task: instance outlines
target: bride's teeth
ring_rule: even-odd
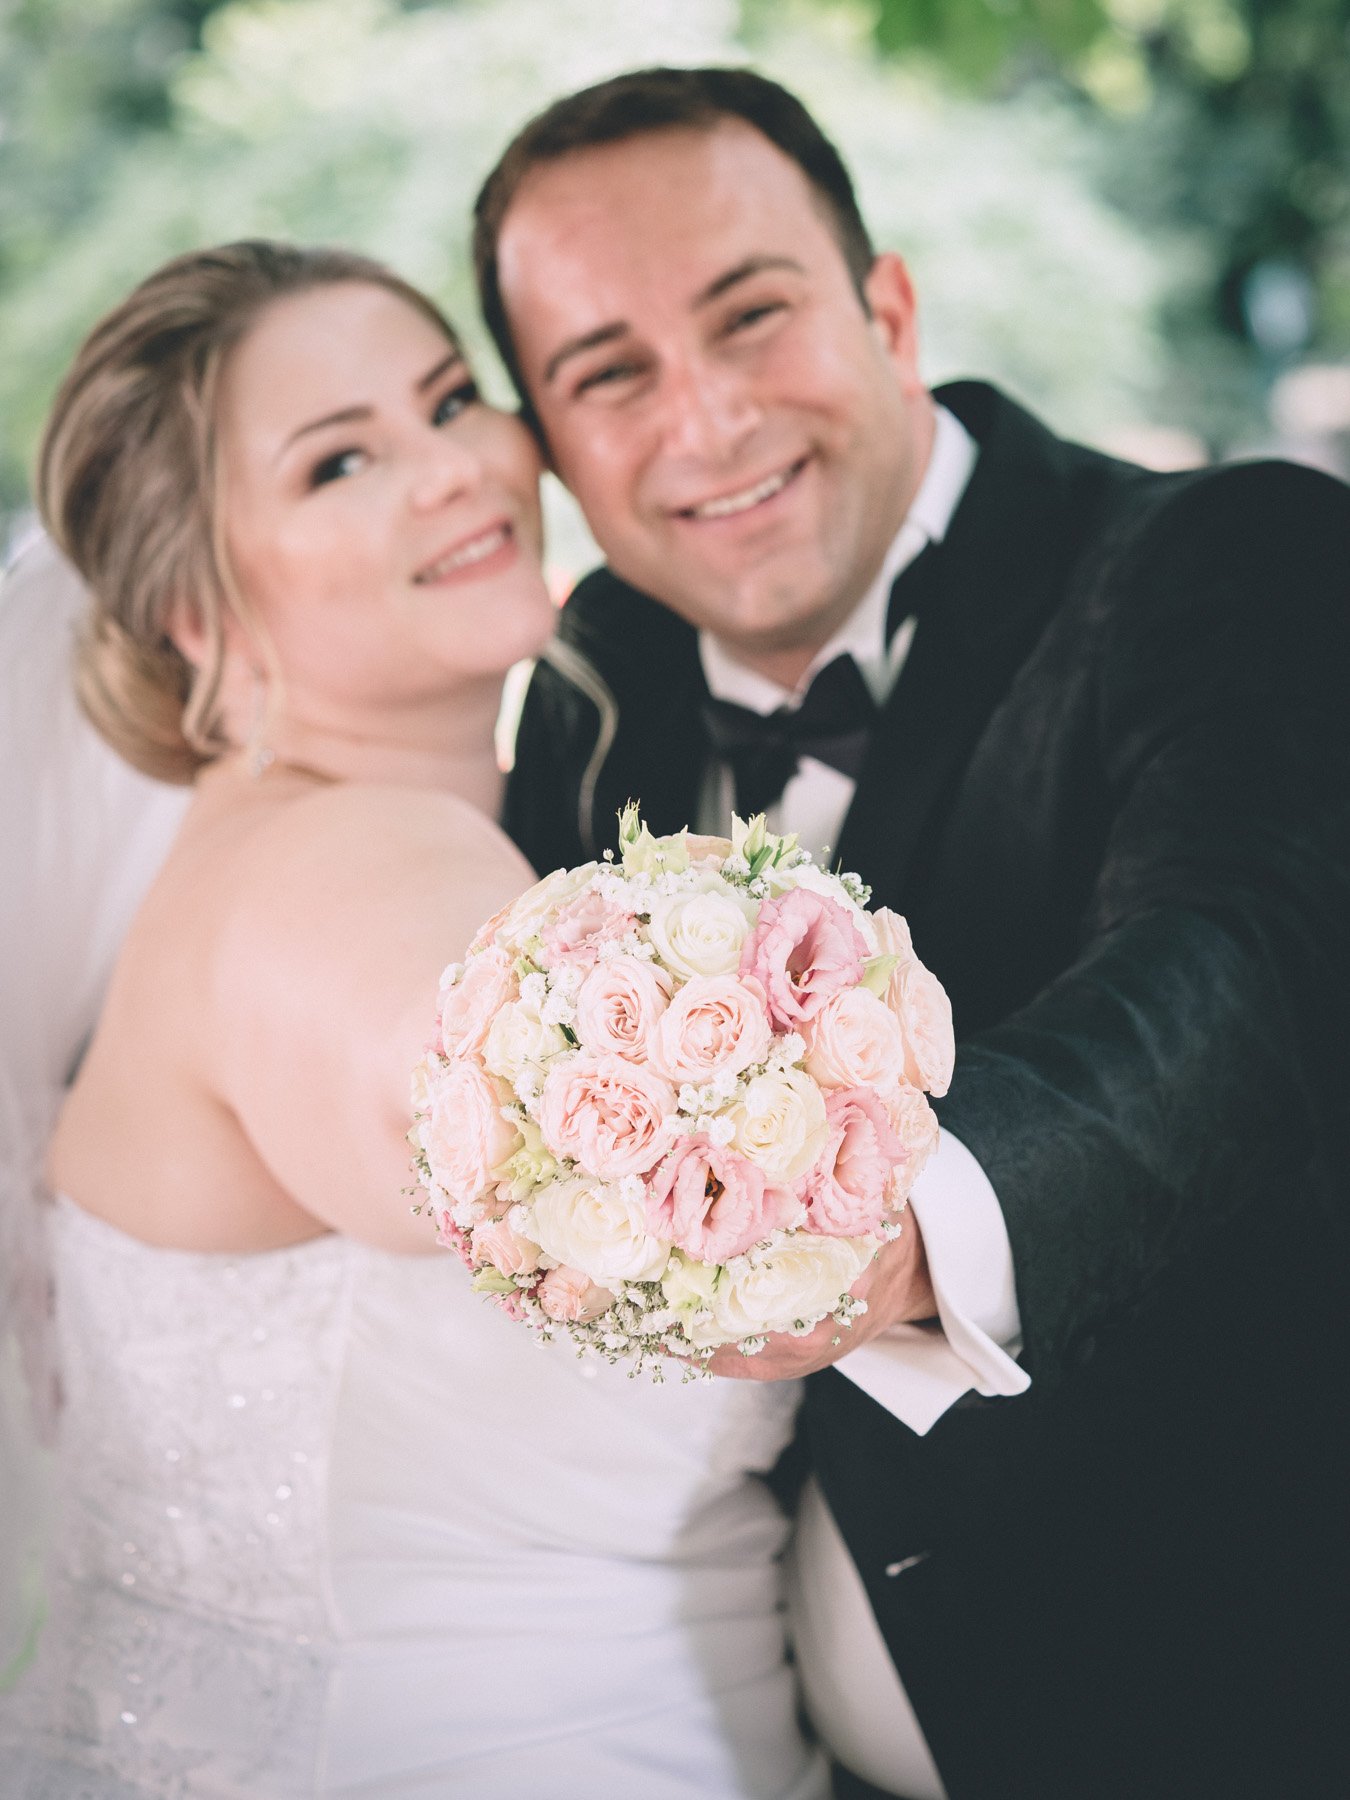
[[[795,472],[795,465],[767,478],[755,486],[736,494],[709,501],[689,509],[692,516],[706,518],[724,517],[746,510],[770,497],[783,488]]]
[[[495,528],[470,541],[421,572],[417,578],[420,582],[432,581],[459,568],[481,561],[495,552],[508,539],[510,528],[504,525]]]

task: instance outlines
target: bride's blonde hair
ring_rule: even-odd
[[[76,654],[76,684],[81,704],[95,727],[126,760],[153,777],[184,784],[227,747],[218,716],[227,610],[248,623],[245,603],[230,574],[218,495],[216,424],[221,373],[229,355],[275,300],[332,284],[359,283],[383,286],[432,320],[454,344],[456,334],[433,303],[382,265],[353,252],[247,240],[186,254],[162,266],[98,323],[80,348],[59,390],[40,445],[35,487],[39,512],[50,535],[84,578],[93,599]],[[189,662],[167,634],[172,613],[186,606],[200,624],[208,649],[199,667]]]

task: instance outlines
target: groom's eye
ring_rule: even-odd
[[[576,385],[575,392],[578,396],[592,390],[615,386],[639,376],[640,368],[636,361],[617,361],[602,366],[583,375]]]
[[[476,383],[469,380],[462,382],[441,397],[432,415],[432,423],[438,426],[448,423],[459,416],[466,408],[476,403],[480,397]]]
[[[769,317],[786,310],[784,302],[779,301],[765,301],[742,309],[731,315],[726,324],[725,331],[729,335],[752,328]]]

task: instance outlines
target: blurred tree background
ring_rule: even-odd
[[[846,151],[877,239],[906,253],[918,279],[930,374],[985,373],[1003,381],[1068,432],[1127,446],[1169,429],[1211,455],[1315,436],[1314,454],[1334,456],[1350,432],[1350,401],[1336,401],[1350,355],[1350,0],[714,0],[283,0],[0,0],[0,522],[23,512],[31,448],[65,360],[97,314],[163,257],[198,243],[260,233],[351,243],[386,258],[472,324],[466,221],[475,187],[516,124],[559,92],[642,62],[752,61],[799,91]],[[469,340],[491,361],[475,325]]]

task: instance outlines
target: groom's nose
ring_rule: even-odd
[[[744,375],[709,358],[695,358],[667,365],[661,398],[661,419],[666,450],[672,453],[714,463],[728,463],[751,435],[760,421],[760,409]]]

